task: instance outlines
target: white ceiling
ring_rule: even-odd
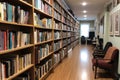
[[[77,18],[77,19],[81,20],[85,20],[83,16],[85,14],[87,15],[87,20],[95,20],[98,14],[100,14],[104,9],[105,2],[106,3],[110,0],[65,0],[67,4],[71,9]],[[82,6],[82,2],[87,2],[87,5],[86,6]],[[87,13],[84,13],[83,14],[83,10],[87,10]]]

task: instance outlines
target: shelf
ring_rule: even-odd
[[[15,32],[20,32],[18,31],[25,33],[23,32],[30,34],[30,38],[31,44],[19,47],[1,51],[0,52],[1,57],[2,55],[6,58],[10,58],[12,53],[16,55],[12,55],[12,56],[16,56],[16,60],[17,59],[17,55],[23,56],[23,55],[16,52],[24,53],[24,51],[28,53],[25,53],[25,54],[30,53],[33,64],[30,65],[14,74],[8,78],[5,79],[8,80],[12,80],[25,73],[28,72],[28,76],[29,74],[31,76],[31,80],[35,80],[35,68],[39,67],[43,65],[44,67],[44,62],[46,66],[46,63],[43,61],[48,61],[46,60],[50,59],[50,63],[52,63],[54,62],[53,58],[55,53],[58,51],[64,50],[65,47],[67,49],[72,47],[76,45],[74,44],[77,43],[79,38],[77,38],[78,36],[77,28],[74,26],[77,26],[75,18],[71,15],[67,9],[62,6],[62,4],[57,0],[50,0],[52,1],[46,0],[42,0],[42,2],[40,3],[36,3],[34,6],[35,0],[1,0],[7,3],[11,4],[15,6],[19,6],[18,9],[22,8],[21,9],[21,13],[25,11],[30,13],[29,17],[28,24],[19,24],[22,23],[22,19],[18,24],[16,19],[16,22],[0,21],[1,27],[0,25],[1,29],[0,30]],[[38,58],[39,63],[37,64],[34,59],[38,57],[36,56],[39,54],[35,54],[36,51],[40,51],[40,47],[42,47],[41,49],[45,50],[44,49],[48,50],[47,48],[49,47],[51,52],[47,55],[41,58]],[[45,35],[48,35],[49,33],[50,31],[50,35],[49,36],[52,38],[49,40],[44,41],[35,43],[37,39],[37,37],[36,37],[34,32],[36,32],[38,34],[42,34],[41,32],[45,33]],[[59,62],[53,65],[54,64],[52,64],[49,71],[44,74],[40,79],[40,80],[44,80],[50,73],[50,71],[55,67],[53,66],[58,65]],[[59,39],[54,39],[57,38],[53,36],[57,35],[58,36],[59,34],[61,35],[62,32],[63,34],[63,39],[62,36],[59,36],[60,38]],[[43,8],[45,9],[38,9],[42,7],[37,8],[41,4],[47,7]],[[65,54],[65,56],[59,61],[61,61],[64,59],[67,54]],[[61,30],[62,26],[67,30]],[[47,27],[43,27],[45,24],[49,26]],[[1,14],[4,16],[1,16],[2,20],[5,15]],[[21,14],[21,17],[19,18],[25,17]],[[54,26],[56,25],[56,29],[54,29]],[[17,18],[17,16],[16,16],[12,19]],[[40,18],[38,18],[36,17],[40,16]],[[46,47],[43,46],[46,45],[48,46]],[[18,36],[17,36],[18,39],[20,37]],[[43,20],[41,22],[39,20]],[[53,4],[56,3],[56,5]],[[17,9],[17,8],[18,7],[14,8]],[[56,15],[53,14],[56,13]],[[41,26],[40,24],[42,22]],[[38,33],[39,31],[40,31],[40,33]],[[58,6],[56,7],[53,6]],[[48,11],[53,11],[51,12]],[[5,37],[4,40],[6,39]],[[39,0],[38,2],[40,2]],[[36,5],[37,7],[35,7]],[[49,20],[50,18],[50,22]],[[13,21],[15,20],[11,20]],[[34,23],[35,21],[35,25]],[[55,25],[54,24],[55,21]],[[4,35],[6,35],[5,33]],[[72,37],[71,35],[72,33]],[[16,39],[16,35],[15,38]],[[13,37],[12,39],[14,39]],[[34,39],[35,37],[36,39]],[[50,9],[47,9],[48,8]],[[73,35],[74,34],[76,35]],[[14,35],[13,36],[14,38]],[[6,45],[6,42],[5,43]]]
[[[54,21],[55,20],[59,22],[63,23],[61,20],[57,19],[54,17]]]
[[[35,28],[42,29],[48,30],[52,30],[52,28],[47,28],[39,26],[35,26]]]
[[[21,74],[34,66],[34,64],[32,64],[30,65],[25,68],[14,74],[5,80],[11,80]]]
[[[54,53],[55,52],[51,52],[46,56],[41,58],[40,61],[44,60],[46,58]]]
[[[31,44],[27,45],[23,46],[25,47],[20,47],[11,49],[0,51],[0,56],[2,54],[6,54],[12,52],[20,50],[34,46],[32,45],[34,44]]]
[[[62,38],[58,39],[54,39],[54,41],[62,40]]]
[[[53,39],[49,40],[36,43],[35,46],[43,44],[48,43],[53,41]]]
[[[49,71],[43,75],[42,76],[39,80],[43,80],[44,77],[48,75],[48,74],[53,68],[52,66]]]
[[[40,10],[35,7],[34,8],[35,12],[41,13],[41,14],[46,16],[50,18],[52,18],[52,16]]]
[[[30,3],[26,2],[27,1],[20,0],[21,3],[28,6],[33,7]]]
[[[27,24],[21,24],[14,22],[2,21],[0,19],[0,23],[3,24],[10,25],[19,26],[23,26],[24,28],[24,26],[28,27],[32,27],[33,29],[33,25]]]
[[[56,52],[62,49],[63,48],[60,48],[54,51],[55,52]]]
[[[52,7],[52,4],[51,4],[45,0],[43,1],[45,2],[50,6]]]
[[[72,32],[69,30],[61,30],[64,32]]]
[[[30,7],[32,8],[33,7],[32,4],[30,4],[22,0],[3,0],[6,2],[16,5],[22,6],[23,8],[23,6],[27,8],[31,8]]]
[[[61,16],[62,14],[59,10],[54,7],[55,12],[56,10]]]
[[[61,31],[61,29],[53,29],[56,31]]]

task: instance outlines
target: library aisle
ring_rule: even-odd
[[[72,53],[69,53],[68,57],[63,60],[54,70],[52,74],[50,74],[48,78],[45,80],[95,80],[95,79],[94,78],[94,72],[92,71],[92,67],[91,60],[92,56],[91,52],[92,54],[92,49],[94,49],[90,46],[78,45],[70,52]],[[114,79],[108,78],[104,78],[98,77],[96,80],[112,80]]]

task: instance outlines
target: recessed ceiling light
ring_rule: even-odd
[[[83,2],[82,5],[85,6],[88,4],[85,2]]]
[[[87,15],[84,15],[84,17],[87,17]]]
[[[87,13],[86,9],[85,11],[84,9],[83,13]]]

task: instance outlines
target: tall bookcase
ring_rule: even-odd
[[[68,55],[68,51],[73,48],[78,44],[79,39],[79,24],[75,19],[62,5],[59,1],[55,0],[1,0],[0,3],[0,54],[0,80],[19,80],[23,79],[28,80],[41,80],[45,79],[56,66]]]

